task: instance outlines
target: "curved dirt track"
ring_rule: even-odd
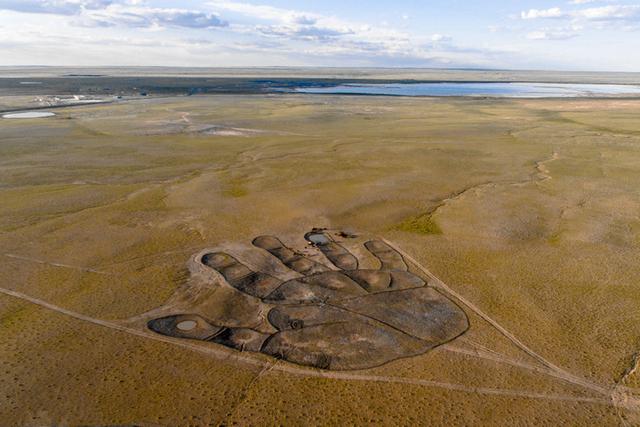
[[[640,404],[634,396],[635,390],[620,385],[609,387],[599,385],[565,371],[531,349],[496,321],[471,302],[445,284],[410,255],[388,240],[380,239],[394,249],[430,279],[430,285],[450,295],[475,313],[504,336],[516,346],[542,365],[538,366],[499,353],[463,337],[461,341],[471,347],[471,350],[448,343],[441,347],[443,350],[492,361],[535,372],[541,375],[549,376],[571,384],[585,388],[603,397],[582,397],[560,394],[546,394],[523,390],[480,387],[415,378],[368,375],[355,372],[336,371],[332,372],[277,363],[257,356],[246,356],[238,352],[161,335],[129,327],[120,323],[95,318],[75,312],[14,290],[0,288],[0,293],[32,303],[47,309],[76,319],[136,336],[173,345],[220,359],[238,362],[261,368],[257,378],[271,371],[277,371],[293,375],[351,381],[365,381],[406,384],[488,395],[495,395],[547,400],[591,403],[617,407],[635,411],[640,410]],[[77,269],[92,273],[104,274],[103,272],[70,265],[46,262],[55,266]],[[5,254],[20,259],[25,258]],[[32,261],[43,262],[39,260],[27,259]]]
[[[492,395],[497,395],[549,400],[583,402],[626,407],[636,411],[635,398],[630,400],[618,395],[631,390],[612,389],[598,385],[570,373],[557,366],[528,347],[501,325],[469,301],[445,284],[408,254],[387,239],[380,239],[397,251],[430,279],[433,286],[447,293],[462,303],[488,323],[523,351],[543,365],[537,366],[502,355],[479,344],[468,340],[463,341],[472,347],[472,350],[454,346],[450,344],[443,346],[443,350],[506,364],[556,378],[565,382],[586,388],[601,395],[601,398],[580,397],[568,395],[536,393],[525,390],[517,390],[480,387],[413,378],[367,375],[358,373],[334,372],[270,363],[257,357],[249,357],[229,351],[156,334],[128,327],[118,323],[99,319],[84,315],[10,289],[0,288],[0,293],[38,305],[42,307],[89,323],[149,339],[174,345],[220,359],[236,361],[262,368],[260,375],[270,371],[277,371],[294,375],[353,381],[366,381],[407,384],[440,388],[464,392]]]
[[[502,389],[482,387],[476,387],[459,384],[412,378],[366,375],[362,374],[339,372],[332,372],[300,368],[270,363],[253,357],[248,357],[217,349],[142,331],[120,325],[116,323],[94,318],[66,309],[9,289],[0,288],[0,293],[26,301],[56,312],[90,323],[141,337],[174,345],[220,359],[236,361],[263,368],[260,375],[270,371],[277,371],[293,375],[351,381],[366,381],[388,383],[395,383],[440,388],[456,391],[489,395],[494,395],[560,401],[581,402],[608,405],[612,405],[612,400],[605,398],[593,398],[556,394],[545,394],[522,390]]]
[[[408,254],[386,239],[381,239],[386,243],[393,248],[430,278],[433,286],[442,290],[452,296],[470,309],[493,327],[515,345],[530,356],[537,360],[552,371],[560,378],[568,382],[585,387],[603,395],[608,396],[612,395],[610,389],[598,385],[587,380],[574,375],[562,369],[528,347],[496,321],[486,314],[481,309],[448,286],[429,271]]]

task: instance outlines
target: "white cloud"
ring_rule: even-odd
[[[79,13],[84,10],[99,9],[106,7],[115,2],[112,0],[0,0],[0,10],[9,10],[26,13],[36,13],[55,14],[70,15]]]
[[[430,32],[428,26],[416,30],[401,22],[398,27],[336,16],[335,8],[322,13],[276,7],[231,0],[213,0],[188,2],[143,0],[0,0],[0,19],[4,19],[0,28],[0,44],[3,48],[0,63],[68,63],[80,65],[111,63],[121,65],[239,65],[413,66],[502,67],[518,65],[516,42],[497,47],[476,40],[477,47],[458,46],[450,35]],[[149,6],[154,5],[181,4],[177,8]]]
[[[353,34],[353,31],[347,28],[341,29],[325,28],[325,27],[310,25],[276,25],[272,26],[261,26],[255,27],[263,34],[268,36],[287,37],[285,38],[308,40],[326,40],[339,37],[350,34]]]
[[[616,0],[573,0],[569,1],[569,4],[578,5],[596,3],[611,3],[615,1]]]
[[[564,11],[557,7],[542,10],[536,9],[521,12],[520,18],[524,20],[528,20],[548,18],[568,18],[576,20],[609,21],[617,20],[640,21],[640,5],[609,5],[607,6],[594,7],[569,11]],[[582,4],[591,3],[597,0],[573,0],[571,4]]]
[[[207,3],[212,9],[221,12],[233,12],[261,22],[257,24],[231,25],[234,30],[246,33],[257,33],[267,37],[274,37],[293,40],[322,41],[324,45],[313,47],[317,51],[329,49],[325,43],[332,43],[331,48],[341,50],[340,44],[361,50],[365,45],[370,52],[370,46],[376,46],[379,51],[387,54],[405,52],[410,45],[412,37],[408,34],[388,27],[372,27],[363,23],[348,21],[334,17],[320,14],[233,1],[217,0]]]
[[[578,36],[578,32],[563,30],[553,30],[548,29],[544,30],[538,30],[530,32],[525,37],[530,40],[565,40],[573,38]]]
[[[452,37],[447,35],[439,34],[436,33],[431,36],[431,41],[436,42],[448,42],[452,40]]]
[[[204,28],[222,27],[228,25],[217,14],[207,13],[199,11],[170,8],[159,8],[143,7],[141,0],[0,0],[0,10],[6,10],[15,12],[36,14],[71,15],[77,17],[70,23],[84,27],[103,27],[121,25],[135,27],[171,27]]]
[[[482,48],[472,49],[456,46],[449,35],[441,34],[415,34],[394,27],[389,24],[374,26],[367,23],[342,19],[336,16],[241,2],[232,0],[214,0],[207,3],[207,7],[231,19],[230,30],[236,33],[251,35],[259,35],[267,39],[282,43],[282,49],[287,49],[309,58],[320,58],[345,60],[354,65],[387,65],[391,63],[395,65],[428,66],[448,65],[463,66],[486,66],[489,62],[489,57],[493,60],[513,53],[502,49]]]
[[[561,18],[566,16],[567,14],[557,7],[547,9],[529,9],[531,10],[521,12],[520,19],[530,20],[528,19],[551,18]]]
[[[356,24],[320,14],[280,8],[270,6],[222,0],[208,2],[208,6],[219,12],[233,12],[258,21],[252,28],[265,35],[309,39],[323,39],[348,35],[354,35],[373,31],[369,26]],[[245,26],[245,30],[250,29]]]
[[[220,18],[218,14],[207,13],[199,11],[180,9],[137,7],[133,7],[117,5],[112,5],[102,10],[90,11],[86,11],[83,15],[85,26],[90,26],[93,21],[97,26],[114,25],[122,25],[132,27],[178,27],[199,29],[206,28],[224,27],[229,24]]]
[[[525,37],[530,40],[562,40],[575,37],[583,27],[594,30],[610,29],[614,28],[619,31],[635,31],[640,29],[640,5],[616,5],[581,8],[568,11],[564,11],[559,8],[554,8],[543,10],[532,9],[521,13],[521,18],[525,20],[533,20],[543,18],[563,18],[572,24],[570,28],[561,29],[535,28],[530,30]],[[571,4],[583,4],[606,0],[573,0]]]
[[[585,9],[574,12],[573,16],[577,18],[583,18],[589,20],[609,21],[614,20],[640,20],[640,5],[612,5],[608,6],[605,6]]]

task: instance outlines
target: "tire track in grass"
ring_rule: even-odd
[[[504,389],[485,387],[480,387],[422,379],[386,376],[367,375],[358,373],[332,372],[294,367],[290,365],[278,364],[271,364],[267,361],[254,357],[248,357],[241,354],[232,354],[233,350],[224,350],[193,343],[127,327],[117,323],[91,317],[47,302],[10,289],[0,288],[2,294],[35,304],[52,311],[95,325],[126,333],[135,336],[169,344],[227,361],[235,361],[262,368],[262,373],[279,372],[304,377],[321,378],[348,381],[356,381],[414,385],[477,394],[542,400],[578,402],[611,406],[613,402],[608,398],[599,398],[581,397],[559,394],[548,394],[516,389]]]

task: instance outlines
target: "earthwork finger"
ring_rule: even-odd
[[[255,246],[264,249],[277,258],[287,267],[297,272],[306,276],[323,272],[330,271],[329,268],[321,264],[306,257],[298,252],[291,249],[284,245],[277,237],[271,236],[259,236],[254,239],[252,243]]]
[[[305,234],[305,239],[314,245],[337,267],[343,270],[354,270],[358,269],[358,260],[355,256],[342,246],[334,241],[328,234],[321,230],[314,229],[310,232]]]
[[[268,274],[260,272],[255,272],[227,253],[221,252],[212,252],[204,255],[201,260],[203,264],[215,270],[221,274],[231,286],[245,293],[255,297],[262,298],[268,295],[279,286],[282,282],[278,279]]]
[[[394,270],[407,271],[408,268],[401,254],[400,254],[388,245],[380,240],[371,240],[365,243],[366,249],[374,255],[381,263],[380,270]]]

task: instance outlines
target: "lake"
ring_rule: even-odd
[[[640,86],[634,85],[588,84],[540,83],[481,83],[450,82],[446,83],[404,83],[382,84],[344,84],[333,86],[301,87],[296,88],[292,91],[299,93],[322,94],[382,95],[397,96],[440,96],[493,97],[527,98],[590,97],[640,96]]]

